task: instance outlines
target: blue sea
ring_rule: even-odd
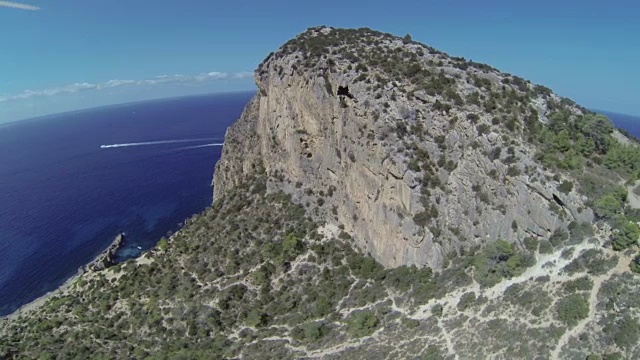
[[[615,126],[619,128],[627,130],[630,134],[639,139],[640,139],[640,117],[636,116],[629,115],[616,113],[608,111],[593,110],[604,115],[611,119]]]
[[[169,231],[176,231],[186,218],[205,209],[212,201],[211,182],[215,163],[219,159],[222,147],[214,145],[223,142],[226,128],[238,118],[253,92],[197,96],[120,105],[62,114],[0,125],[0,315],[6,315],[26,303],[56,288],[107,247],[118,233],[126,232],[126,244],[118,255],[120,261],[133,257],[150,248]]]

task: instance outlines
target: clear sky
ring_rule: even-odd
[[[255,89],[251,73],[267,54],[308,27],[320,25],[339,27],[366,27],[399,35],[412,34],[413,38],[453,55],[488,64],[547,86],[587,107],[640,115],[640,3],[627,0],[539,0],[534,2],[506,0],[338,1],[297,1],[125,0],[96,1],[78,0],[12,0],[41,8],[37,10],[20,9],[0,0],[0,122],[101,105],[198,93]]]

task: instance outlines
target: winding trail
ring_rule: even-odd
[[[579,336],[585,329],[586,325],[590,322],[595,320],[596,313],[595,311],[598,303],[597,296],[603,282],[610,279],[614,275],[627,271],[627,258],[624,256],[619,256],[617,265],[605,274],[592,278],[593,282],[593,286],[590,292],[588,301],[589,303],[589,312],[588,316],[571,329],[567,330],[561,337],[551,355],[551,359],[560,359],[560,353],[562,350],[568,343],[571,338]]]
[[[442,330],[442,334],[444,338],[446,344],[447,350],[447,355],[450,356],[454,356],[454,358],[457,358],[450,335],[444,324],[443,324],[441,319],[438,319],[438,322],[439,326]]]

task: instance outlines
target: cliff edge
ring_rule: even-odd
[[[539,86],[485,65],[450,56],[415,41],[365,29],[350,30],[321,27],[310,29],[268,56],[254,73],[259,92],[246,108],[240,120],[228,130],[221,160],[216,167],[214,182],[214,198],[219,198],[241,183],[246,176],[264,171],[268,176],[268,187],[282,189],[308,208],[317,219],[334,224],[342,224],[363,251],[372,255],[385,266],[414,265],[441,269],[447,257],[498,239],[504,239],[522,247],[524,238],[547,239],[556,231],[566,231],[571,222],[592,222],[594,213],[585,205],[585,198],[575,191],[560,191],[559,186],[570,178],[551,173],[537,158],[539,149],[530,140],[537,128],[550,122],[549,116],[560,108],[571,116],[583,116],[589,112]]]

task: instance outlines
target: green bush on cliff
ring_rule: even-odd
[[[464,294],[463,294],[460,299],[457,305],[457,309],[462,312],[476,303],[477,298],[474,292],[468,292]]]
[[[499,240],[489,244],[474,257],[473,262],[475,280],[483,287],[493,286],[504,278],[509,278],[519,275],[527,268],[531,266],[536,262],[532,255],[519,253],[514,245],[504,240]]]
[[[164,237],[162,237],[159,241],[157,245],[157,248],[162,251],[166,251],[166,250],[168,247],[168,240]]]
[[[361,337],[371,335],[379,325],[380,321],[377,316],[375,312],[368,310],[361,310],[363,311],[358,311],[351,315],[351,316],[347,321],[348,330],[351,335],[355,337]]]
[[[593,287],[593,282],[589,276],[584,276],[573,280],[566,282],[563,286],[564,291],[568,293],[574,293],[577,291],[590,291]]]
[[[623,206],[626,200],[627,196],[627,188],[620,186],[616,186],[609,190],[606,195],[603,196],[596,200],[595,205],[595,212],[598,217],[605,219],[611,219],[615,217],[623,212]]]
[[[580,223],[573,221],[568,225],[569,233],[569,243],[570,245],[582,243],[586,238],[594,236],[593,228],[592,224],[588,223]]]
[[[524,240],[524,245],[526,249],[533,252],[537,251],[539,246],[539,242],[536,238],[532,237],[526,237]]]
[[[639,274],[640,274],[640,255],[638,255],[631,261],[630,266],[630,268],[634,273]]]
[[[616,250],[623,250],[633,245],[637,245],[640,234],[640,227],[636,224],[630,221],[612,234],[613,248]]]

